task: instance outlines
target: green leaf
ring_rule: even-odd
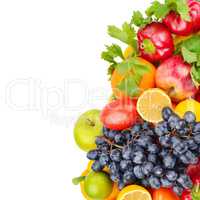
[[[129,96],[134,97],[132,96],[136,96],[141,92],[139,88],[139,85],[144,74],[148,73],[150,69],[149,66],[145,65],[142,64],[141,61],[136,58],[132,58],[130,59],[125,61],[117,65],[116,70],[125,77],[121,82],[118,87],[118,88],[124,92]]]
[[[168,5],[164,4],[162,4],[158,1],[154,1],[152,4],[146,11],[147,16],[153,16],[153,15],[158,19],[163,19],[170,11],[170,7],[169,9]]]
[[[79,185],[81,182],[85,180],[85,176],[79,176],[81,177],[77,177],[72,179],[72,183],[75,185]]]
[[[181,50],[184,60],[188,63],[192,63],[197,62],[197,54],[190,51],[184,46],[181,48]]]
[[[188,39],[182,43],[182,45],[192,52],[196,53],[200,53],[200,35],[194,35],[194,36]]]
[[[172,9],[170,10],[174,10],[179,13],[182,19],[186,21],[190,21],[191,20],[189,12],[189,7],[187,1],[188,0],[165,0],[165,4],[170,8]]]
[[[140,90],[136,81],[135,76],[133,77],[134,76],[129,76],[122,81],[121,82],[118,86],[118,87],[120,90],[125,92],[125,94],[131,97],[138,96],[140,92]]]
[[[121,47],[115,44],[110,45],[112,46],[106,46],[106,51],[102,52],[101,57],[103,59],[111,63],[116,63],[115,58],[120,57],[121,59],[125,59],[123,58],[123,54],[121,48]]]
[[[191,75],[194,83],[198,88],[200,85],[200,67],[198,67],[194,65],[193,66],[191,70]]]
[[[121,29],[115,26],[108,26],[108,34],[112,37],[116,39],[120,40],[120,41],[132,46],[132,47],[136,48],[136,46],[137,42],[135,38],[136,38],[136,33],[132,26],[126,22],[122,25],[122,28]]]

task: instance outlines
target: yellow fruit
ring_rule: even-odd
[[[152,200],[152,198],[149,192],[144,188],[140,186],[136,185],[130,185],[132,186],[128,186],[123,189],[119,194],[117,200]]]
[[[133,47],[129,46],[125,49],[125,50],[123,55],[125,59],[129,59],[128,58],[132,57],[132,56],[134,52],[134,51]]]
[[[172,107],[172,105],[170,97],[162,90],[157,88],[153,88],[153,89],[146,90],[139,98],[137,102],[137,110],[141,117],[145,120],[149,122],[156,123],[162,121],[162,109],[165,107]]]
[[[188,99],[186,100],[181,102],[176,106],[175,111],[180,117],[183,117],[185,113],[185,112],[190,111],[194,113],[196,115],[197,121],[200,121],[200,103],[193,99]]]

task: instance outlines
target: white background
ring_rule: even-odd
[[[134,9],[143,9],[151,1],[131,0],[61,0],[0,0],[0,6],[0,128],[0,200],[77,200],[83,200],[79,188],[71,184],[72,177],[77,176],[85,169],[87,161],[84,153],[77,148],[73,140],[73,125],[80,113],[88,109],[95,108],[101,109],[105,104],[111,92],[106,74],[107,64],[99,58],[105,44],[115,41],[109,39],[106,33],[106,27],[111,24],[120,25],[130,18]]]

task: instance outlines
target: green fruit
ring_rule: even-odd
[[[87,195],[92,199],[101,200],[105,199],[112,193],[113,185],[113,184],[108,175],[104,172],[91,172],[86,178],[84,184],[84,189]]]
[[[97,136],[98,136],[102,135],[102,128],[103,126],[100,120],[100,110],[90,110],[81,115],[77,122],[76,122],[74,130],[74,137],[77,144],[82,150],[86,151],[86,152],[96,148],[95,140]]]

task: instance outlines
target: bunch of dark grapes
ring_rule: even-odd
[[[145,187],[157,189],[161,187],[172,188],[179,195],[181,195],[184,189],[190,189],[193,185],[191,179],[186,173],[187,166],[190,164],[195,164],[198,162],[198,158],[200,154],[200,123],[197,123],[195,115],[191,112],[185,113],[183,120],[177,116],[170,108],[164,108],[162,114],[164,120],[155,126],[147,122],[138,123],[129,129],[122,131],[116,131],[103,128],[103,136],[96,138],[97,149],[88,152],[87,158],[94,161],[92,168],[95,172],[102,171],[105,167],[109,167],[110,177],[113,181],[118,183],[119,190],[127,185],[134,184],[141,185]]]

